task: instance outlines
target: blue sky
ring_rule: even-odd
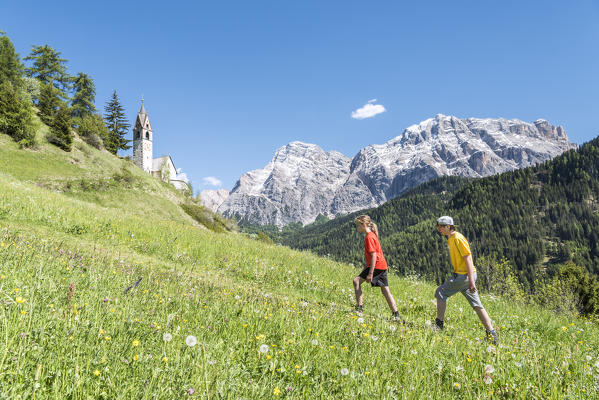
[[[230,190],[242,173],[267,165],[276,149],[294,140],[314,143],[326,150],[337,150],[350,157],[368,144],[383,143],[400,134],[406,127],[440,113],[460,117],[493,117],[516,118],[530,122],[542,117],[554,125],[562,125],[573,142],[582,143],[599,135],[599,1],[433,1],[411,2],[389,1],[194,1],[105,1],[99,2],[3,0],[0,4],[0,30],[5,31],[22,57],[30,53],[31,45],[48,44],[62,53],[70,73],[85,72],[92,76],[97,86],[96,106],[101,110],[115,88],[133,124],[143,94],[154,132],[154,156],[170,154],[177,168],[186,173],[196,190],[217,189],[203,178],[214,177]],[[355,119],[351,114],[368,104],[386,110],[369,118]]]

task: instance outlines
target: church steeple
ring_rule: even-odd
[[[148,115],[145,109],[143,95],[140,102],[142,102],[140,110],[137,116],[133,131],[133,159],[134,163],[147,172],[151,172],[153,167],[153,134]]]

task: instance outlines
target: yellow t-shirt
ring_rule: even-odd
[[[454,268],[454,272],[460,274],[467,274],[468,272],[466,263],[463,256],[471,255],[471,252],[469,244],[467,240],[463,235],[456,231],[453,235],[449,236],[448,240],[448,244],[450,255],[451,262]],[[476,272],[476,269],[473,265],[473,272]]]

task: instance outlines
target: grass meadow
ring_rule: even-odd
[[[216,399],[328,399],[481,398],[554,399],[598,397],[599,389],[599,327],[596,321],[564,315],[483,293],[481,297],[501,337],[501,344],[495,348],[484,341],[484,330],[465,300],[458,295],[448,302],[446,329],[439,333],[426,327],[435,316],[434,285],[414,278],[390,277],[390,287],[405,323],[389,321],[390,312],[380,291],[364,286],[365,315],[355,315],[352,278],[359,272],[356,268],[308,253],[263,243],[239,233],[215,233],[197,226],[175,203],[183,199],[151,178],[132,172],[139,180],[130,185],[64,186],[64,179],[108,180],[123,168],[122,161],[85,146],[79,164],[57,160],[54,175],[35,173],[35,161],[55,156],[17,149],[4,138],[0,150],[0,207],[0,399],[166,399],[189,398]],[[92,169],[93,159],[104,167]]]

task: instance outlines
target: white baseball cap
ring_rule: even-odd
[[[438,224],[441,225],[446,225],[455,226],[455,224],[453,218],[449,216],[441,216],[437,221]]]

